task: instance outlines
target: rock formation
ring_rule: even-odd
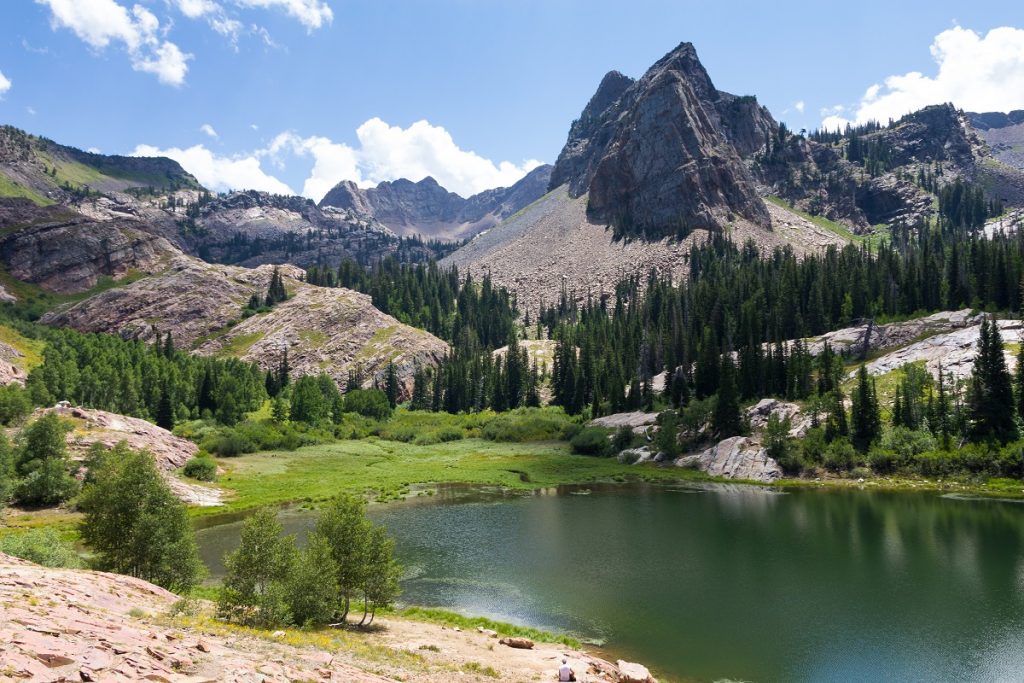
[[[738,436],[726,439],[699,454],[682,456],[675,461],[675,465],[681,467],[695,467],[712,476],[752,481],[771,482],[783,476],[782,469],[775,460],[769,457],[765,449],[757,442],[747,437]]]
[[[447,351],[447,345],[430,334],[408,327],[373,307],[370,297],[347,289],[315,287],[300,281],[302,270],[288,266],[279,268],[291,297],[268,311],[241,320],[241,310],[253,293],[265,293],[274,267],[267,265],[252,269],[209,264],[178,254],[164,272],[121,287],[110,289],[66,308],[46,314],[40,322],[91,332],[103,332],[147,340],[171,330],[178,348],[190,348],[201,354],[234,356],[257,363],[264,369],[277,368],[286,348],[293,373],[297,376],[326,372],[343,386],[349,369],[361,369],[371,383],[382,378],[390,361],[394,363],[400,379],[407,388],[417,365],[435,365]]]
[[[152,273],[161,270],[176,251],[165,239],[141,230],[135,223],[120,221],[94,222],[79,215],[69,220],[50,222],[45,221],[13,232],[0,239],[0,257],[10,274],[23,281],[35,283],[50,291],[66,294],[83,292],[93,288],[104,275],[117,280],[133,272]]]
[[[74,458],[83,459],[93,445],[98,443],[109,449],[124,441],[133,450],[147,451],[153,457],[157,468],[164,476],[173,493],[188,504],[207,507],[221,505],[222,493],[219,489],[186,482],[176,477],[175,472],[186,464],[199,450],[195,444],[151,423],[141,419],[89,408],[59,407],[37,411],[36,417],[52,412],[74,423],[74,428],[67,436],[69,450]]]
[[[738,98],[716,90],[691,44],[685,42],[653,65],[640,80],[633,82],[615,71],[606,75],[594,96],[570,130],[569,138],[552,172],[551,189],[566,183],[573,198],[589,192],[588,218],[616,226],[622,234],[657,236],[685,234],[695,229],[722,230],[739,216],[763,228],[770,228],[771,220],[730,134],[746,152],[761,146],[757,138],[775,123],[752,99]]]
[[[342,181],[328,192],[320,202],[320,208],[333,207],[351,211],[356,215],[374,219],[402,236],[418,235],[436,239],[460,239],[472,236],[489,228],[535,201],[546,192],[551,167],[545,165],[534,169],[512,186],[488,190],[466,199],[440,186],[434,178],[428,176],[417,182],[404,179],[381,182],[376,187],[364,189],[349,181]]]

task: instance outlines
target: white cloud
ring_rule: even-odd
[[[12,87],[12,81],[5,76],[2,71],[0,74],[0,98]]]
[[[285,132],[276,136],[267,147],[240,156],[230,157],[216,155],[201,144],[186,149],[172,148],[164,150],[148,145],[139,145],[132,154],[144,156],[163,155],[176,160],[205,186],[218,191],[233,189],[257,189],[280,193],[291,193],[286,184],[263,169],[260,162],[266,160],[275,168],[284,170],[295,157],[312,160],[312,167],[303,183],[301,194],[318,201],[341,180],[350,180],[365,188],[383,181],[407,178],[416,182],[431,175],[445,188],[466,197],[490,188],[512,185],[542,162],[530,159],[519,165],[506,161],[495,163],[473,152],[459,148],[445,129],[420,120],[407,128],[390,126],[379,118],[372,118],[355,131],[360,145],[355,147],[320,136],[302,137],[292,132]],[[210,134],[205,123],[201,131]]]
[[[166,156],[176,161],[197,178],[202,185],[209,189],[220,192],[235,189],[254,189],[280,194],[295,194],[286,184],[265,172],[261,167],[260,159],[255,155],[231,157],[217,155],[203,145],[199,144],[186,149],[174,148],[162,149],[149,145],[138,145],[130,155],[135,156]]]
[[[364,178],[374,183],[402,177],[417,181],[431,175],[444,187],[466,197],[489,188],[511,185],[542,163],[536,160],[529,160],[518,166],[508,161],[494,162],[457,146],[451,136],[443,127],[435,126],[424,120],[419,121],[404,129],[397,126],[390,126],[379,118],[373,118],[361,125],[356,132],[360,145],[359,156]]]
[[[26,111],[28,114],[33,116],[37,114],[37,111],[31,106],[26,106]]]
[[[175,0],[175,4],[182,13],[190,19],[194,19],[218,12],[220,8],[218,4],[212,0]]]
[[[802,99],[794,103],[794,107],[799,113],[803,113],[805,110],[805,103]]]
[[[884,122],[891,118],[897,118],[928,105],[950,102],[962,109],[981,112],[1010,110],[1024,108],[1024,29],[1009,27],[994,28],[983,36],[975,31],[956,26],[937,35],[929,49],[937,67],[936,75],[930,76],[917,72],[889,76],[883,83],[870,86],[858,104],[852,120],[861,123],[873,120]]]
[[[233,0],[238,6],[252,8],[280,8],[304,25],[310,31],[321,28],[324,24],[330,24],[333,19],[333,13],[329,5],[322,0]]]
[[[160,23],[156,16],[142,5],[135,4],[131,11],[114,0],[35,0],[40,4],[48,6],[51,12],[51,25],[54,29],[67,28],[92,48],[102,50],[114,43],[121,43],[129,56],[133,70],[155,74],[160,82],[175,86],[183,85],[188,69],[187,61],[193,57],[181,51],[177,45],[161,38]]]
[[[100,154],[101,152],[100,148],[94,147],[89,147],[86,151],[93,154]]]
[[[205,123],[198,129],[203,133],[210,137],[215,138],[219,138],[218,134],[211,124]]]

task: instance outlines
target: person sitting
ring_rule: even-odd
[[[558,682],[572,682],[576,681],[575,673],[572,668],[568,665],[567,661],[564,657],[561,661],[561,665],[558,671]]]

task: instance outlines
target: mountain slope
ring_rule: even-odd
[[[436,365],[447,351],[447,344],[428,333],[404,325],[373,307],[369,297],[347,289],[315,287],[300,281],[302,270],[292,267],[281,267],[291,298],[266,312],[242,319],[242,308],[253,293],[265,293],[274,268],[267,265],[252,269],[210,264],[178,253],[163,272],[104,292],[44,315],[40,322],[90,332],[100,332],[147,340],[171,331],[177,346],[204,355],[231,356],[254,362],[266,370],[278,367],[286,350],[293,373],[298,376],[326,372],[343,386],[350,370],[361,370],[368,385],[383,379],[389,363],[394,363],[400,380],[409,388],[416,366]]]
[[[27,197],[39,205],[66,201],[73,196],[89,192],[121,192],[132,189],[152,189],[172,190],[182,188],[199,188],[199,183],[176,162],[166,158],[112,156],[86,152],[56,143],[43,137],[31,135],[11,126],[0,126],[0,196]]]
[[[573,198],[563,185],[496,227],[479,235],[440,262],[442,266],[457,266],[461,272],[489,272],[496,283],[516,293],[519,309],[534,315],[542,302],[551,305],[558,302],[562,290],[578,301],[612,292],[621,280],[633,274],[645,274],[653,269],[682,278],[688,273],[687,254],[692,243],[708,238],[709,231],[696,230],[683,240],[615,240],[612,231],[587,217],[587,196]],[[740,241],[753,238],[764,250],[789,245],[799,253],[821,249],[831,244],[843,244],[846,239],[780,206],[768,204],[767,209],[774,225],[773,231],[766,231],[747,223],[738,223],[728,230],[729,236]]]
[[[502,219],[515,213],[546,193],[552,167],[544,165],[533,170],[512,186],[488,190],[466,199],[441,187],[434,178],[428,176],[417,183],[404,179],[383,182],[372,188],[362,189],[350,181],[343,181],[330,190],[318,205],[322,208],[333,207],[347,210],[379,221],[397,234],[405,236],[419,235],[431,239],[460,239],[472,236],[495,225]]]

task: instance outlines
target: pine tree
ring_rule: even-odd
[[[1003,443],[1016,439],[1018,434],[1015,418],[1016,411],[1010,374],[1006,366],[998,323],[994,318],[984,318],[980,326],[979,335],[979,346],[972,374],[969,402],[970,408],[971,431],[974,438],[980,441],[994,440]]]
[[[719,439],[723,439],[742,434],[742,420],[739,407],[739,394],[736,379],[736,370],[729,353],[723,355],[719,376],[720,378],[719,387],[713,420],[714,427]]]
[[[393,362],[389,362],[386,373],[385,386],[385,392],[389,404],[393,410],[397,406],[399,397],[400,389],[398,378]]]
[[[156,417],[156,422],[157,426],[169,431],[174,428],[175,420],[173,402],[169,391],[165,387],[161,392]]]
[[[872,443],[881,435],[881,422],[879,408],[875,392],[874,383],[869,379],[866,367],[863,363],[858,371],[857,385],[852,402],[850,433],[852,443],[860,452],[866,452]]]

